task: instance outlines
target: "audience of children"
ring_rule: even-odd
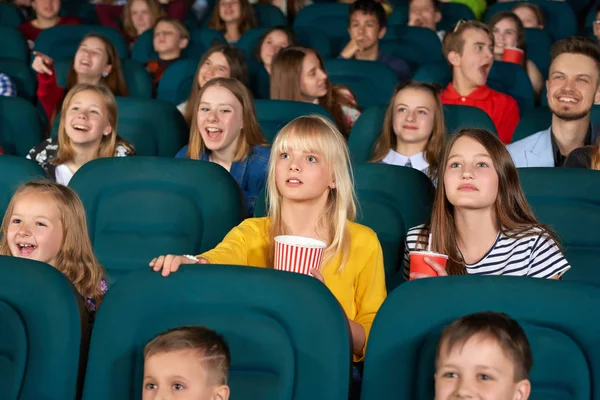
[[[242,52],[234,47],[228,45],[218,44],[206,51],[199,62],[194,81],[188,100],[178,105],[178,109],[184,116],[186,122],[191,123],[195,106],[194,102],[199,98],[199,92],[206,82],[214,78],[233,78],[245,84],[248,82],[248,70],[245,58]]]
[[[595,143],[599,135],[600,127],[591,124],[590,116],[593,105],[600,101],[600,48],[594,39],[571,37],[556,42],[551,49],[551,61],[548,80],[546,84],[548,104],[552,114],[552,123],[550,127],[509,145],[508,149],[517,167],[562,167],[568,155],[575,149]]]
[[[30,49],[33,49],[35,41],[41,32],[46,29],[56,26],[63,25],[80,25],[81,21],[77,17],[59,16],[59,11],[61,7],[61,0],[31,0],[31,6],[35,12],[35,19],[25,22],[18,27],[19,30],[28,43]]]
[[[345,47],[340,54],[340,58],[373,61],[377,61],[388,65],[396,74],[400,82],[410,79],[410,70],[408,64],[402,59],[382,51],[379,47],[379,40],[382,39],[386,32],[387,16],[381,4],[373,0],[357,0],[349,7],[349,20],[348,29],[350,41]]]
[[[46,55],[36,52],[32,65],[33,70],[37,73],[38,86],[37,91],[37,96],[48,118],[53,119],[62,105],[65,94],[78,83],[86,83],[94,85],[103,84],[107,86],[115,96],[128,96],[128,91],[121,67],[120,58],[113,44],[105,37],[99,34],[92,33],[85,36],[80,43],[69,71],[66,85],[63,89],[58,85],[52,59]]]
[[[272,66],[270,90],[272,100],[287,100],[308,102],[321,105],[331,114],[338,128],[345,137],[349,136],[351,128],[360,115],[355,97],[346,87],[332,85],[325,70],[324,62],[320,55],[312,49],[297,46],[293,46],[282,50],[275,56]]]
[[[153,47],[158,56],[158,60],[154,60],[146,62],[146,69],[151,74],[153,82],[153,91],[155,94],[159,82],[167,68],[172,64],[180,59],[182,51],[188,46],[190,35],[188,31],[180,21],[174,18],[168,17],[161,17],[154,27]]]
[[[144,349],[144,374],[142,396],[142,400],[156,400],[176,397],[181,399],[212,400],[228,400],[230,395],[230,389],[227,384],[231,360],[229,346],[223,337],[210,329],[200,326],[186,326],[172,329],[162,333],[147,344]]]
[[[521,21],[516,14],[507,11],[494,14],[489,21],[488,25],[492,31],[494,36],[494,59],[501,62],[505,48],[517,48],[523,51],[523,56],[521,62],[521,66],[526,70],[533,87],[536,97],[539,97],[544,85],[544,78],[535,64],[527,56],[527,47],[525,33],[525,29]]]
[[[551,229],[539,223],[528,204],[520,184],[518,172],[506,148],[495,135],[480,129],[464,129],[450,139],[440,163],[437,188],[430,222],[409,229],[406,239],[404,276],[409,277],[409,251],[428,249],[428,241],[431,234],[431,250],[449,256],[445,268],[430,258],[425,257],[425,262],[433,268],[439,276],[471,274],[525,276],[540,278],[560,279],[570,266],[561,251],[556,236]],[[429,275],[412,272],[410,279],[425,278]]]
[[[216,163],[229,171],[241,188],[244,196],[247,217],[253,216],[254,206],[259,193],[265,185],[270,151],[262,134],[257,120],[252,97],[248,89],[239,81],[229,78],[215,78],[206,83],[200,90],[191,122],[190,143],[179,151],[176,157],[186,157],[192,159],[208,161]]]
[[[271,74],[271,66],[275,55],[279,53],[279,51],[288,47],[299,45],[294,32],[290,28],[283,26],[276,26],[266,31],[259,41],[256,48],[256,59],[262,64],[269,75]]]
[[[543,29],[545,24],[545,17],[541,8],[537,5],[533,3],[526,2],[522,2],[515,5],[512,10],[514,14],[516,14],[523,24],[524,28],[532,28]]]
[[[438,30],[437,25],[442,20],[442,15],[439,0],[410,0],[409,5],[408,26],[420,27],[433,30],[442,41],[445,34],[445,30]]]
[[[316,116],[304,116],[296,119],[284,127],[275,138],[268,167],[267,190],[269,209],[267,217],[247,219],[231,231],[216,248],[194,258],[170,255],[157,257],[150,262],[151,267],[165,276],[178,270],[180,264],[203,263],[228,264],[273,268],[274,237],[281,235],[303,236],[323,241],[327,244],[320,269],[311,271],[313,276],[324,283],[332,292],[345,312],[350,326],[355,361],[362,360],[369,332],[375,315],[386,296],[382,250],[376,235],[371,229],[353,222],[356,216],[356,207],[351,167],[345,139],[334,125],[327,119]]]
[[[507,144],[511,142],[511,138],[520,118],[519,109],[516,101],[508,95],[490,89],[486,84],[489,73],[493,63],[494,36],[485,24],[475,21],[459,21],[452,30],[445,35],[442,45],[444,55],[452,68],[453,74],[452,81],[441,94],[443,104],[455,104],[473,106],[482,109],[490,116],[503,143]]]
[[[88,232],[85,210],[77,194],[71,189],[63,185],[48,181],[37,181],[27,183],[19,187],[9,203],[0,228],[0,255],[18,257],[47,263],[65,275],[73,284],[86,303],[92,319],[107,290],[104,269],[95,256]]]
[[[67,185],[74,174],[82,165],[96,158],[113,157],[123,157],[135,154],[133,146],[119,136],[116,130],[117,124],[117,106],[114,96],[108,88],[102,85],[94,85],[82,83],[75,86],[69,91],[63,103],[57,137],[48,138],[30,151],[27,157],[37,162],[44,170],[49,178],[63,185]]]
[[[414,168],[419,170],[435,180],[445,143],[446,131],[442,106],[439,94],[439,88],[431,84],[413,81],[398,85],[387,109],[383,124],[382,134],[375,144],[371,161]]]
[[[217,0],[208,27],[223,33],[225,38],[229,44],[235,44],[244,32],[257,26],[256,19],[252,8],[248,0]]]

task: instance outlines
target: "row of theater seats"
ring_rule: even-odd
[[[90,236],[99,260],[106,268],[111,283],[149,262],[157,254],[196,254],[211,249],[219,243],[228,231],[242,221],[242,198],[237,184],[224,169],[212,163],[183,159],[137,157],[97,159],[84,165],[75,175],[69,185],[79,194],[85,206]],[[541,168],[519,169],[522,185],[528,201],[541,222],[550,225],[559,235],[572,268],[565,276],[565,280],[600,283],[600,237],[596,234],[600,222],[600,172],[588,170]],[[359,205],[358,222],[368,226],[377,233],[383,249],[387,286],[390,291],[402,282],[403,255],[405,236],[408,229],[426,222],[430,217],[434,188],[427,176],[414,169],[382,164],[354,164],[355,184]],[[19,157],[3,156],[0,160],[0,189],[0,214],[4,212],[12,194],[21,183],[43,177],[43,171],[33,162]],[[255,216],[265,216],[266,208],[264,190],[256,201]]]
[[[83,400],[128,400],[141,398],[143,374],[143,347],[154,336],[170,328],[188,325],[205,325],[223,334],[231,349],[232,363],[229,378],[233,398],[243,400],[344,400],[348,399],[351,351],[346,319],[338,303],[326,287],[312,277],[268,269],[222,265],[185,266],[167,279],[149,270],[145,264],[110,288],[99,309],[87,348],[89,328],[80,311],[82,306],[71,283],[53,267],[33,261],[0,256],[0,361],[0,378],[4,399],[55,400],[73,399],[83,382]],[[532,400],[564,399],[581,400],[600,400],[600,323],[600,287],[587,284],[509,277],[459,276],[427,279],[405,284],[390,293],[376,316],[367,346],[361,398],[365,400],[432,399],[435,352],[440,331],[446,324],[463,315],[488,310],[508,313],[524,327],[531,344],[534,362],[530,377],[532,384]]]

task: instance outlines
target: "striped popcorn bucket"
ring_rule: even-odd
[[[326,243],[321,241],[305,237],[284,235],[275,237],[275,252],[274,263],[275,269],[309,275],[311,269],[319,269],[322,258],[323,252],[326,247]]]

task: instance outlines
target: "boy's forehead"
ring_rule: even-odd
[[[488,34],[484,30],[475,28],[467,28],[462,33],[462,38],[466,44],[472,44],[480,42],[487,44],[491,44],[491,40]]]
[[[176,31],[177,29],[173,23],[166,21],[161,21],[156,25],[155,30],[160,30],[158,29],[165,31]]]
[[[365,12],[361,10],[357,10],[351,15],[351,19],[352,21],[357,20],[373,20],[378,23],[377,16],[373,13],[365,13]]]
[[[459,358],[464,359],[469,358],[469,361],[475,361],[479,360],[487,365],[498,364],[493,367],[499,367],[500,366],[512,369],[515,367],[514,363],[496,338],[483,334],[476,334],[468,338],[454,342],[451,348],[448,338],[441,343],[439,354],[438,363],[445,362],[451,359]]]

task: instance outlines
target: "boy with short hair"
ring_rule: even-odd
[[[36,17],[32,20],[19,25],[18,29],[27,41],[30,49],[33,49],[35,40],[43,30],[56,26],[63,25],[80,25],[81,21],[77,17],[61,16],[58,15],[61,7],[61,0],[31,0],[31,6],[35,12]]]
[[[158,60],[153,60],[146,63],[147,70],[152,75],[154,91],[155,93],[159,82],[167,68],[172,64],[180,59],[182,51],[188,46],[190,37],[189,31],[185,27],[178,19],[166,16],[158,19],[153,31],[154,35],[153,42],[154,49],[158,56]]]
[[[384,9],[381,4],[373,0],[357,0],[349,7],[349,26],[348,31],[351,39],[341,53],[339,58],[375,61],[381,62],[389,66],[396,74],[401,83],[410,79],[410,70],[407,63],[402,59],[386,53],[382,52],[379,47],[379,40],[383,38],[386,32],[387,16]]]
[[[533,362],[531,351],[526,334],[518,323],[503,313],[483,312],[463,317],[455,321],[444,329],[439,339],[436,361],[435,386],[435,400],[449,400],[457,398],[490,398],[508,400],[527,400],[531,391],[529,375]]]
[[[230,389],[227,385],[228,375],[230,367],[230,354],[228,346],[223,337],[210,329],[199,326],[193,327],[182,327],[169,330],[159,335],[146,345],[144,352],[144,378],[142,400],[149,400],[170,398],[169,394],[181,391],[176,398],[184,400],[228,400],[230,395]]]
[[[441,30],[437,31],[437,24],[441,21],[442,15],[439,0],[409,0],[409,15],[408,26],[422,27],[433,30],[442,41],[446,31]]]
[[[490,116],[503,143],[507,144],[511,142],[513,133],[519,121],[519,109],[516,101],[510,96],[493,90],[486,85],[487,79],[493,63],[494,37],[487,25],[477,21],[462,21],[457,23],[453,30],[447,33],[442,43],[442,50],[453,71],[453,78],[441,95],[442,104],[454,104],[472,106],[482,109]]]

